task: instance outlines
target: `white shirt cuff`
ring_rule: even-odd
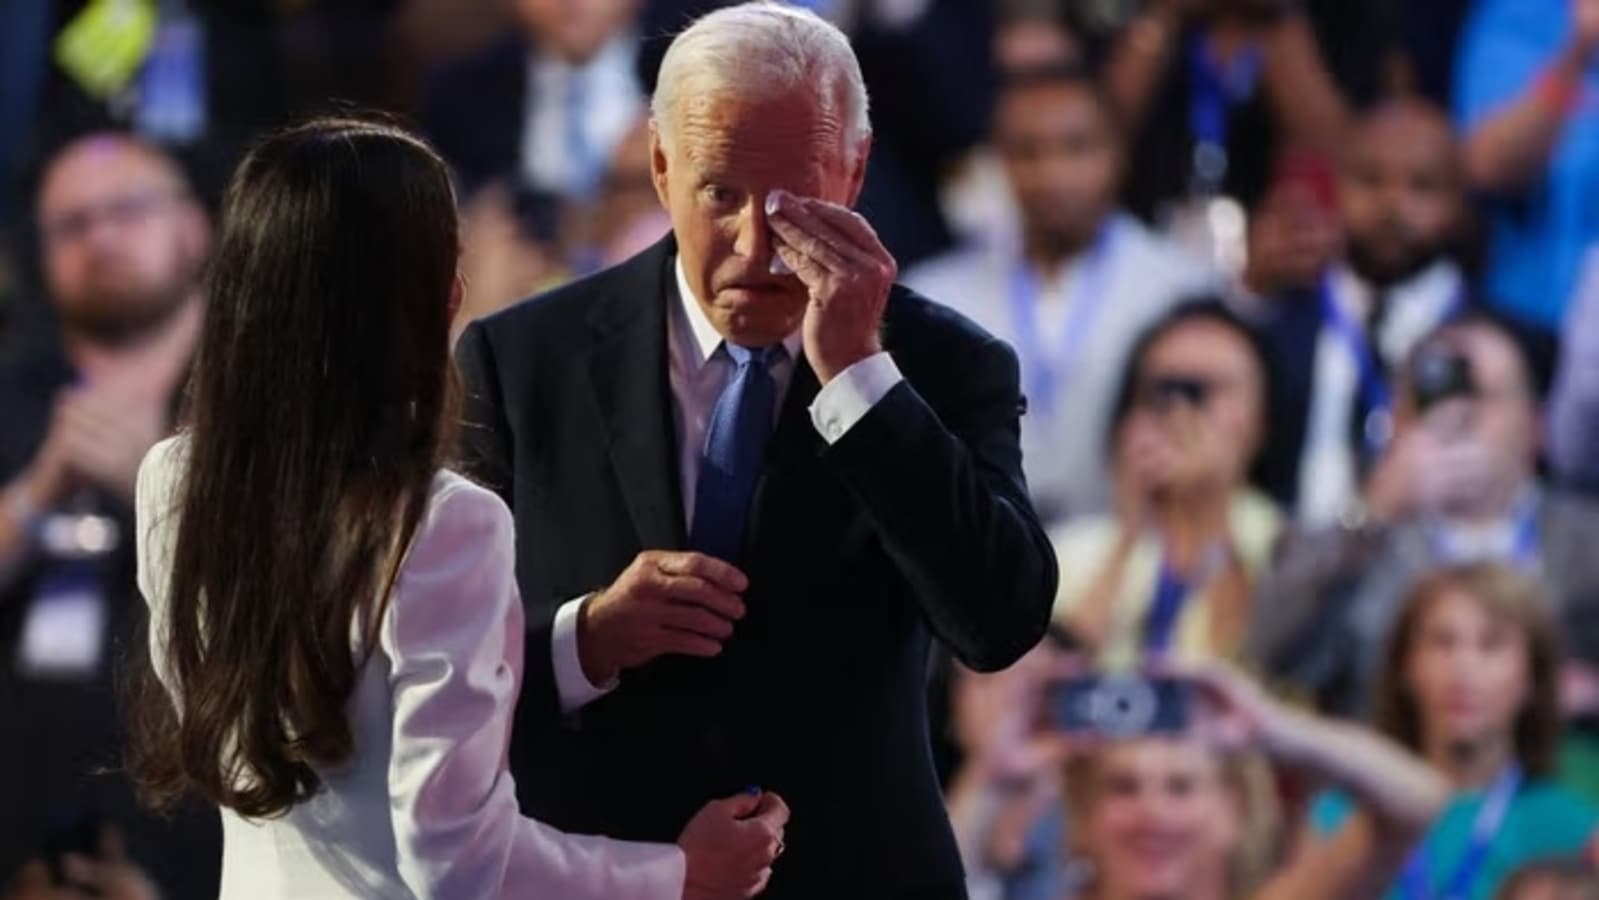
[[[552,660],[557,691],[563,712],[570,713],[614,690],[618,681],[613,678],[604,685],[596,686],[589,681],[583,670],[579,655],[577,629],[579,613],[583,604],[595,595],[591,594],[565,602],[556,610],[552,629]]]
[[[821,388],[810,408],[813,425],[829,444],[836,443],[892,389],[904,379],[888,352],[879,352],[850,366]]]

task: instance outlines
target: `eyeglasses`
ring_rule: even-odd
[[[46,243],[60,245],[82,240],[92,229],[96,221],[103,220],[116,226],[128,226],[138,224],[177,202],[182,195],[180,191],[169,189],[152,189],[143,191],[126,193],[98,202],[66,210],[45,218],[41,221],[41,232]]]

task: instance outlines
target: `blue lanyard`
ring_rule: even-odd
[[[1189,126],[1195,141],[1195,175],[1201,190],[1218,191],[1225,178],[1228,164],[1226,153],[1230,127],[1229,118],[1233,109],[1250,99],[1255,94],[1264,62],[1263,52],[1258,45],[1248,46],[1225,66],[1219,63],[1210,40],[1205,34],[1196,34],[1189,40],[1188,63],[1190,86],[1189,109]]]
[[[1374,455],[1383,449],[1388,437],[1386,425],[1390,424],[1393,399],[1384,364],[1374,351],[1375,340],[1367,335],[1365,328],[1355,322],[1338,302],[1334,294],[1332,274],[1328,273],[1321,279],[1320,296],[1323,326],[1347,347],[1360,369],[1358,387],[1361,403],[1368,412],[1368,419],[1362,428],[1368,454]],[[1451,300],[1441,319],[1449,319],[1465,305],[1463,286]]]
[[[1190,585],[1173,570],[1163,557],[1160,567],[1153,595],[1144,626],[1144,649],[1147,655],[1158,656],[1170,651],[1179,620],[1190,591]]]
[[[1512,761],[1501,771],[1484,797],[1473,824],[1469,842],[1455,870],[1446,880],[1444,893],[1440,895],[1433,890],[1432,872],[1434,865],[1425,839],[1410,855],[1399,883],[1400,895],[1406,900],[1464,900],[1470,896],[1494,841],[1503,826],[1516,795],[1524,781],[1521,767]]]
[[[1390,422],[1393,400],[1385,369],[1363,327],[1354,321],[1338,302],[1334,294],[1331,274],[1323,275],[1320,288],[1323,327],[1332,333],[1350,352],[1359,367],[1358,391],[1361,405],[1367,410],[1367,419],[1362,429],[1367,454],[1372,457],[1382,450],[1389,436],[1383,426]]]
[[[1320,287],[1323,326],[1347,347],[1360,369],[1358,388],[1361,403],[1367,411],[1367,421],[1363,424],[1362,433],[1368,455],[1374,458],[1385,447],[1390,431],[1393,399],[1384,364],[1375,352],[1375,336],[1367,336],[1366,329],[1354,321],[1338,302],[1333,289],[1333,278],[1330,272],[1323,275]],[[1463,283],[1439,319],[1446,320],[1456,315],[1466,304],[1466,288]]]
[[[1053,409],[1057,385],[1070,372],[1106,297],[1110,272],[1110,259],[1115,227],[1113,222],[1107,222],[1102,228],[1082,265],[1074,295],[1071,299],[1066,326],[1062,337],[1062,352],[1057,364],[1052,364],[1042,350],[1043,339],[1037,311],[1038,285],[1036,276],[1025,260],[1019,261],[1012,271],[1010,289],[1012,316],[1023,367],[1027,374],[1028,394],[1031,402],[1040,409]]]

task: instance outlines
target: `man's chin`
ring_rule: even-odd
[[[142,337],[161,328],[183,307],[188,294],[181,292],[160,295],[105,291],[81,298],[74,302],[61,304],[59,311],[64,328],[99,344],[114,345],[136,342]]]
[[[786,292],[768,291],[734,291],[719,293],[717,314],[713,319],[724,338],[742,346],[764,346],[782,342],[799,328],[803,321],[805,299],[795,298]]]
[[[1351,245],[1349,252],[1350,265],[1361,277],[1376,285],[1387,286],[1403,282],[1423,271],[1444,255],[1440,252],[1419,252],[1402,254],[1363,252],[1359,246]]]

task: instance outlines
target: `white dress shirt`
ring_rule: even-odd
[[[667,316],[670,385],[673,398],[686,529],[693,521],[696,487],[712,410],[736,370],[718,332],[694,297],[680,259],[673,262],[678,295]],[[809,409],[813,425],[829,444],[836,443],[904,378],[887,352],[880,352],[850,366],[821,388]],[[556,612],[552,632],[552,658],[556,684],[563,709],[570,712],[613,690],[616,684],[594,685],[587,678],[580,663],[576,635],[578,613],[591,594],[564,603]],[[804,343],[798,329],[782,342],[787,352],[768,364],[777,388],[773,427],[787,394]]]
[[[613,151],[645,112],[645,97],[637,76],[635,61],[638,38],[629,32],[613,39],[581,66],[543,56],[534,56],[529,63],[521,158],[523,179],[527,185],[562,196],[583,195],[592,190],[607,167]],[[576,159],[573,154],[572,91],[580,91],[580,121],[576,123],[587,157]]]
[[[1345,337],[1324,322],[1317,339],[1311,396],[1304,447],[1300,460],[1297,516],[1301,523],[1314,527],[1333,524],[1349,511],[1359,492],[1356,453],[1350,444],[1357,393],[1360,389],[1361,365]],[[1432,331],[1455,309],[1464,286],[1464,276],[1453,262],[1441,261],[1388,291],[1389,309],[1374,343],[1385,369],[1391,372],[1402,364],[1416,343]],[[1332,297],[1352,323],[1367,323],[1375,307],[1375,290],[1346,266],[1340,265],[1331,272]]]
[[[1039,277],[1035,308],[1039,336],[1034,346],[1047,358],[1055,377],[1053,405],[1031,395],[1021,426],[1024,470],[1032,500],[1047,524],[1058,524],[1068,517],[1107,511],[1111,500],[1105,434],[1127,355],[1143,331],[1183,299],[1220,290],[1220,274],[1126,214],[1109,218],[1102,249],[1085,250],[1052,276]],[[914,267],[905,277],[906,285],[960,312],[1024,355],[1027,344],[1013,309],[1013,278],[1022,256],[1014,242],[1001,242],[946,254]],[[1071,360],[1064,360],[1066,323],[1078,304],[1093,304],[1086,331]],[[1021,358],[1024,390],[1030,386],[1035,361]]]
[[[569,835],[520,815],[506,756],[523,664],[523,618],[515,578],[512,515],[497,496],[446,470],[434,478],[429,502],[382,615],[377,646],[371,648],[347,708],[355,746],[353,758],[334,768],[317,768],[323,790],[279,817],[253,821],[224,808],[221,898],[228,900],[331,898],[457,898],[558,897],[573,900],[679,900],[685,878],[685,858],[677,846]],[[138,585],[151,608],[151,660],[170,689],[162,627],[178,522],[173,504],[186,438],[158,443],[145,458],[137,479]],[[352,623],[352,653],[363,654],[362,637]]]

